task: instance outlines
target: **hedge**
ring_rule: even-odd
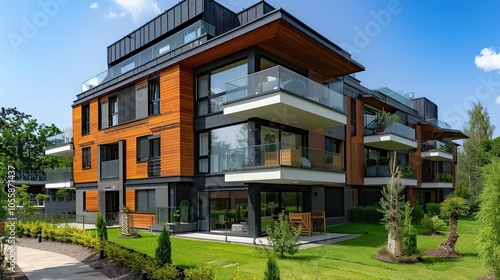
[[[350,222],[365,223],[380,223],[383,217],[383,213],[378,210],[380,209],[374,206],[356,206],[351,208],[349,212],[349,218]]]

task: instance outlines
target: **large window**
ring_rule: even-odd
[[[91,148],[89,147],[87,147],[82,149],[82,169],[87,169],[91,168]]]
[[[206,74],[198,76],[197,81],[197,91],[198,111],[198,115],[203,115],[211,113],[221,112],[223,110],[222,103],[226,101],[224,92],[226,91],[226,83],[229,81],[244,77],[248,75],[248,64],[246,59],[245,59],[213,70]]]
[[[204,132],[199,134],[199,163],[198,170],[199,168],[199,173],[208,173],[209,171],[209,166],[208,161],[209,161],[208,157],[209,153],[209,134],[208,132]]]
[[[226,156],[229,149],[239,148],[241,152],[236,154],[242,155],[237,159],[243,161],[246,147],[248,146],[248,124],[243,124],[235,125],[212,130],[210,140],[210,172],[213,173],[221,172],[227,168],[227,161]]]
[[[155,135],[151,136],[146,136],[137,138],[137,161],[139,162],[146,161],[152,158],[159,158],[160,156],[160,140],[159,136]]]
[[[137,212],[140,212],[155,213],[156,209],[155,202],[155,190],[137,190],[136,195],[136,206]]]
[[[82,105],[82,135],[86,135],[90,133],[90,109],[89,104],[84,104],[86,105]]]
[[[158,115],[160,112],[160,81],[159,79],[155,79],[150,81],[149,82],[149,87],[148,85],[149,93],[148,101],[149,103],[149,109],[148,111],[150,116],[153,115]]]

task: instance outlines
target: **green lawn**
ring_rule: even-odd
[[[386,232],[381,225],[361,224],[346,224],[327,228],[330,232],[363,234],[360,237],[339,243],[301,250],[291,258],[278,260],[281,271],[282,279],[316,279],[317,273],[321,279],[476,279],[489,273],[481,263],[477,255],[476,239],[478,230],[476,223],[472,218],[461,218],[458,223],[458,227],[460,236],[455,249],[465,257],[458,259],[440,259],[424,257],[423,262],[416,264],[392,264],[381,262],[373,258],[376,253],[378,247],[386,241],[387,236]],[[218,279],[229,279],[238,266],[240,276],[254,275],[259,277],[263,276],[266,258],[262,255],[252,246],[213,242],[189,240],[173,237],[171,238],[173,250],[172,256],[174,265],[186,268],[204,265],[210,265],[215,271]],[[153,256],[157,245],[157,235],[145,233],[141,233],[142,238],[136,239],[124,239],[118,238],[120,229],[108,229],[109,239],[124,246]],[[435,247],[444,241],[445,236],[425,236],[421,234],[427,230],[418,226],[418,248],[423,251],[429,248]]]

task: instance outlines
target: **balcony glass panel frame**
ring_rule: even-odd
[[[252,97],[258,94],[266,94],[281,91],[287,92],[327,107],[342,113],[346,115],[346,100],[345,95],[294,72],[282,66],[276,66],[227,82],[226,85],[226,94],[220,101],[223,103],[230,102]],[[336,88],[341,88],[338,84]]]
[[[215,36],[215,27],[203,21],[198,21],[190,26],[172,35],[158,43],[108,69],[101,73],[83,82],[81,87],[82,93],[100,85],[105,82],[117,77],[145,64],[157,58],[174,51],[198,39],[207,35],[211,36]]]

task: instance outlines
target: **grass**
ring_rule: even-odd
[[[282,279],[316,279],[316,275],[321,279],[476,279],[489,273],[477,256],[478,251],[476,241],[478,230],[476,223],[472,217],[459,218],[458,227],[460,236],[456,245],[456,250],[465,257],[458,259],[441,259],[424,256],[422,263],[412,264],[392,264],[379,261],[373,258],[378,248],[386,242],[387,233],[381,225],[352,223],[327,228],[329,232],[362,234],[360,237],[342,242],[308,249],[301,250],[291,258],[279,259],[278,264],[280,268]],[[238,275],[243,276],[252,275],[262,277],[264,273],[266,257],[253,246],[225,243],[189,240],[172,237],[172,257],[174,265],[187,268],[209,264],[215,271],[218,279],[229,279],[238,266]],[[108,229],[109,240],[143,253],[153,256],[156,248],[158,235],[146,233],[141,233],[142,238],[134,239],[119,239],[120,228]],[[445,240],[445,236],[429,236],[421,235],[429,229],[417,226],[418,234],[418,247],[421,251],[438,246]]]

